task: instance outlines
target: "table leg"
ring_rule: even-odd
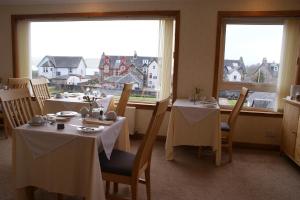
[[[221,148],[219,148],[216,152],[216,165],[219,166],[221,165]]]
[[[16,189],[15,198],[17,200],[34,200],[34,187],[30,186],[27,187],[19,189]]]
[[[169,161],[174,159],[174,147],[172,146],[166,146],[166,160],[168,160]]]

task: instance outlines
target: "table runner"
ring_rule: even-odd
[[[180,110],[185,119],[191,124],[198,122],[203,119],[207,117],[210,114],[216,111],[217,108],[218,110],[218,105],[216,104],[209,104],[198,102],[194,103],[186,99],[179,99],[175,101],[172,107],[175,108],[175,107]]]

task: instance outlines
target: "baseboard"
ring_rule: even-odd
[[[237,142],[233,142],[233,147],[242,148],[252,149],[269,150],[276,151],[280,151],[280,145],[268,144],[261,144],[253,143]],[[142,134],[137,132],[133,135],[130,135],[130,138],[133,139],[139,140],[143,138],[144,134]],[[156,139],[158,141],[166,142],[166,136],[158,135]]]
[[[237,142],[233,142],[233,147],[244,148],[253,149],[270,150],[276,151],[280,151],[280,145],[268,144],[263,144],[251,143]]]

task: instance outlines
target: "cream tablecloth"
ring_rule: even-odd
[[[33,186],[44,189],[51,192],[85,197],[86,200],[98,200],[105,199],[104,195],[101,171],[98,156],[98,152],[104,149],[108,158],[113,148],[114,147],[128,152],[130,148],[128,127],[126,118],[120,118],[117,122],[110,126],[105,128],[102,132],[93,134],[82,134],[75,129],[78,128],[70,125],[75,125],[81,123],[78,118],[73,118],[70,122],[66,123],[64,130],[57,130],[55,125],[48,125],[40,127],[32,127],[25,125],[15,129],[15,153],[14,157],[15,169],[16,199],[27,199],[26,190],[26,186]]]
[[[89,109],[89,104],[88,102],[84,102],[82,98],[84,96],[80,96],[78,97],[72,97],[57,99],[58,98],[53,98],[45,100],[45,113],[56,113],[62,111],[74,111],[79,112],[81,108],[85,106]],[[103,106],[104,108],[104,112],[114,110],[114,100],[113,95],[107,95],[107,96],[101,99],[97,100],[97,104]]]
[[[219,165],[221,160],[221,141],[220,118],[220,109],[218,105],[206,104],[198,102],[195,104],[186,99],[179,99],[174,102],[172,108],[168,128],[167,134],[166,147],[166,160],[174,160],[174,146],[184,145],[199,146],[212,146],[213,150],[216,151],[216,164]]]

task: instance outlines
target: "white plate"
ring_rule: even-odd
[[[77,130],[84,133],[93,133],[102,131],[104,128],[104,126],[101,126],[97,127],[78,127]]]
[[[57,112],[56,115],[60,117],[73,117],[79,113],[72,111],[60,111],[62,112]]]

